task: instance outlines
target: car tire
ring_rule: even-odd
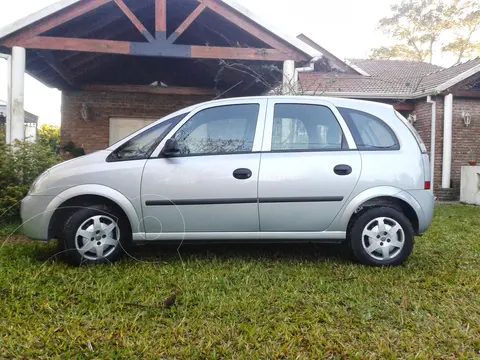
[[[410,255],[414,246],[414,231],[411,223],[407,217],[400,211],[394,208],[382,206],[370,208],[361,213],[354,221],[349,234],[349,242],[354,256],[356,260],[363,264],[373,266],[398,266],[404,263]]]
[[[82,207],[77,209],[67,217],[63,230],[59,239],[59,250],[67,262],[72,265],[78,266],[82,265],[112,263],[121,258],[130,248],[132,241],[132,234],[128,220],[123,214],[119,214],[115,209],[105,205],[92,205]]]

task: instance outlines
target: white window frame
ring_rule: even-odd
[[[152,154],[150,158],[158,158],[167,140],[172,138],[180,128],[193,117],[200,112],[207,109],[211,109],[219,107],[239,105],[246,105],[250,104],[255,105],[259,105],[259,110],[253,146],[251,153],[260,152],[262,148],[264,130],[265,128],[265,120],[267,105],[267,99],[263,99],[235,99],[220,101],[213,103],[207,103],[204,105],[199,107],[194,110],[174,127],[165,137]],[[190,155],[182,155],[182,157],[213,156],[229,156],[239,154],[239,153],[224,153],[220,154]]]
[[[356,150],[357,147],[353,137],[345,121],[340,113],[334,105],[327,101],[312,99],[299,99],[289,97],[282,99],[268,99],[264,136],[264,139],[262,147],[262,152],[272,152],[273,125],[274,117],[275,105],[280,104],[292,104],[323,106],[331,110],[339,124],[347,142],[349,150]],[[339,151],[346,151],[346,149],[340,149],[336,150],[308,149],[303,150],[299,149],[300,150],[286,150],[283,152],[316,152]]]

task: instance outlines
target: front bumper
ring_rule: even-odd
[[[52,214],[47,212],[46,210],[51,201],[56,197],[54,196],[27,195],[21,202],[21,209],[22,227],[24,235],[33,240],[48,241],[48,230],[49,224]]]

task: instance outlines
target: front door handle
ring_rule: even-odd
[[[252,176],[252,172],[250,169],[242,168],[238,168],[240,169],[236,169],[233,173],[233,176],[237,179],[244,180],[248,179]]]
[[[353,170],[352,169],[349,165],[337,165],[334,169],[335,174],[339,175],[340,176],[345,176],[351,174]]]

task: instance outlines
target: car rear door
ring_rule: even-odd
[[[144,171],[141,192],[145,227],[148,240],[162,239],[162,234],[237,232],[259,232],[258,201],[258,180],[262,140],[267,102],[265,98],[257,100],[239,100],[201,107],[181,122],[163,141],[147,162]],[[178,156],[165,158],[159,152],[169,138],[177,139],[181,151]]]
[[[325,101],[288,98],[268,100],[267,115],[262,153],[259,183],[259,204],[260,226],[262,232],[316,232],[326,230],[332,222],[354,189],[361,173],[361,159],[352,136],[343,118],[333,105]]]

